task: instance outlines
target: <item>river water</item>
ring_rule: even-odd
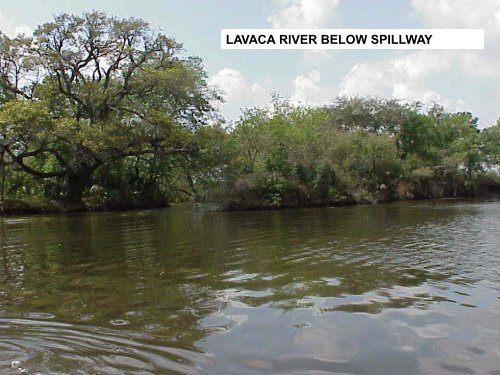
[[[380,205],[255,212],[212,212],[202,207],[181,204],[163,210],[48,215],[0,219],[0,374],[17,374],[10,361],[16,360],[31,374],[262,374],[279,373],[302,374],[500,374],[500,202],[442,200],[434,202],[404,202]]]

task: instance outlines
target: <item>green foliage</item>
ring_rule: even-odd
[[[342,97],[336,100],[333,105],[328,108],[332,120],[337,128],[348,131],[360,130],[360,129],[372,132],[385,132],[391,134],[395,133],[399,128],[410,110],[409,106],[402,104],[395,99],[386,100],[378,98]]]
[[[1,199],[63,200],[77,207],[131,207],[160,206],[172,201],[192,200],[221,203],[230,208],[277,208],[306,205],[318,205],[469,194],[483,190],[492,191],[498,184],[498,166],[500,162],[500,123],[481,131],[477,128],[477,119],[469,113],[449,113],[437,104],[424,113],[421,103],[405,104],[393,99],[339,97],[330,105],[319,107],[295,106],[275,95],[271,107],[246,109],[232,128],[221,119],[214,123],[212,104],[221,98],[207,83],[207,77],[199,58],[182,56],[182,45],[173,39],[153,31],[145,21],[138,19],[118,19],[95,11],[79,15],[61,15],[38,27],[32,38],[18,37],[11,39],[0,33],[0,181]]]
[[[477,118],[475,118],[469,113],[459,113],[451,115],[447,115],[444,119],[439,129],[441,137],[440,142],[441,149],[446,150],[445,157],[457,166],[464,169],[470,177],[473,172],[479,170],[481,161],[486,157],[480,154],[479,146],[480,138],[479,131],[477,127]]]
[[[209,118],[211,102],[219,98],[206,84],[206,75],[198,58],[180,56],[182,46],[173,39],[153,31],[146,22],[139,19],[120,19],[95,11],[80,16],[63,14],[38,27],[32,38],[17,37],[12,39],[0,34],[0,127],[1,151],[12,166],[38,178],[59,178],[62,182],[62,192],[70,203],[80,206],[85,188],[107,183],[105,172],[113,174],[112,166],[122,168],[121,160],[136,156],[144,161],[140,167],[141,175],[149,172],[142,196],[150,192],[150,183],[160,183],[154,174],[167,165],[166,161],[180,154],[194,154],[197,150],[193,146],[193,132]],[[155,189],[162,191],[163,187],[157,185]],[[163,191],[164,199],[168,192]]]
[[[482,154],[484,162],[489,166],[496,166],[500,165],[500,120],[498,120],[495,126],[490,127],[483,130],[480,135],[479,138],[481,154]]]
[[[398,135],[401,151],[401,155],[403,159],[414,157],[419,159],[423,162],[432,162],[434,155],[434,147],[437,146],[437,139],[438,135],[434,123],[430,117],[416,112],[410,112],[402,124]]]
[[[319,108],[295,107],[284,101],[275,98],[272,109],[255,108],[244,111],[234,129],[227,129],[225,137],[219,137],[217,149],[227,149],[227,158],[220,159],[219,167],[211,166],[226,171],[216,188],[217,194],[205,194],[199,199],[223,203],[230,208],[286,207],[290,206],[336,204],[396,199],[433,197],[474,193],[483,160],[492,163],[498,155],[498,138],[493,127],[482,133],[477,130],[477,120],[468,113],[447,113],[437,105],[427,114],[422,113],[418,103],[411,106],[377,99],[340,98],[333,105]],[[208,141],[202,147],[214,148]]]

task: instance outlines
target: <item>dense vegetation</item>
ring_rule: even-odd
[[[220,203],[227,208],[255,208],[339,204],[404,199],[472,195],[499,191],[500,182],[496,168],[500,163],[500,123],[479,132],[477,120],[471,113],[449,113],[437,105],[425,111],[421,105],[373,98],[339,98],[330,105],[321,107],[297,107],[275,97],[272,108],[246,109],[233,127],[217,119],[211,104],[219,100],[218,94],[207,85],[205,73],[199,59],[182,55],[181,45],[165,35],[154,33],[145,21],[134,19],[122,20],[94,12],[79,16],[62,15],[39,27],[31,38],[17,37],[12,39],[0,34],[0,200],[7,209],[13,210],[37,206],[42,209],[155,207],[173,200],[189,200]]]
[[[393,100],[353,98],[339,98],[331,105],[318,108],[290,106],[286,101],[275,100],[273,109],[254,109],[246,110],[230,132],[219,127],[203,128],[197,133],[204,142],[211,140],[212,147],[203,148],[207,154],[200,159],[200,165],[192,179],[200,182],[200,200],[223,202],[227,208],[253,208],[356,203],[395,200],[487,194],[500,192],[500,179],[496,168],[500,163],[500,123],[481,131],[477,127],[477,119],[469,113],[449,113],[437,105],[425,112],[418,103],[410,105]]]
[[[165,203],[165,189],[172,181],[168,164],[179,155],[187,155],[197,152],[191,142],[192,132],[207,120],[215,93],[206,86],[206,75],[198,58],[181,57],[181,45],[167,36],[153,32],[145,21],[136,19],[122,20],[107,16],[99,12],[91,12],[81,16],[61,15],[37,28],[32,38],[18,37],[12,39],[0,34],[0,159],[2,163],[2,195],[13,198],[38,196],[62,201],[75,208],[82,207],[85,190],[89,188],[88,205],[97,198],[98,204],[122,206],[160,205]]]

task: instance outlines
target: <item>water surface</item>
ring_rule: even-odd
[[[31,373],[50,374],[260,374],[280,373],[313,374],[500,374],[500,202],[410,202],[371,206],[255,212],[214,212],[184,204],[161,210],[37,216],[7,218],[0,221],[0,374],[17,374],[9,365],[15,359]]]

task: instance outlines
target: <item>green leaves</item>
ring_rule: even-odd
[[[12,146],[16,145],[25,149],[35,145],[35,147],[47,144],[53,141],[54,122],[45,106],[42,102],[28,101],[9,101],[0,108],[0,132],[4,140]]]
[[[103,12],[94,11],[78,15],[60,14],[51,21],[38,27],[32,38],[19,37],[10,39],[0,34],[0,103],[5,102],[0,115],[0,129],[2,142],[7,144],[14,160],[25,172],[41,177],[55,177],[54,173],[41,173],[40,168],[45,169],[48,159],[55,160],[63,167],[58,176],[67,175],[68,190],[77,204],[97,168],[120,159],[139,156],[155,165],[177,153],[194,152],[190,147],[194,130],[207,121],[212,110],[211,103],[218,95],[207,87],[205,72],[199,58],[178,56],[182,45],[173,39],[152,30],[146,21],[138,19],[121,19],[106,16]],[[28,166],[35,164],[39,169],[35,170]]]
[[[485,129],[481,132],[480,137],[480,147],[481,153],[486,164],[490,166],[496,166],[500,165],[500,120],[498,120],[496,125]]]

